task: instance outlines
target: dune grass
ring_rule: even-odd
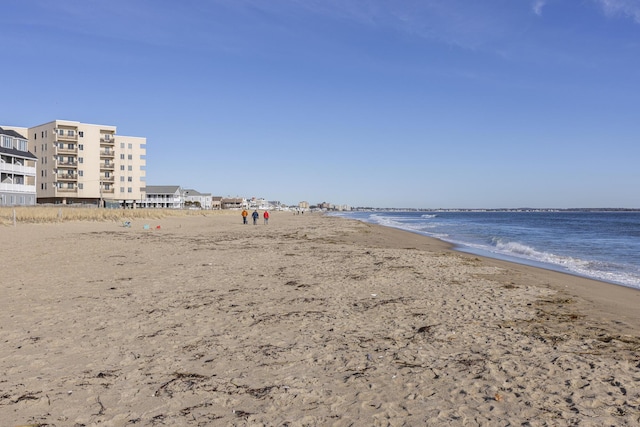
[[[14,211],[15,213],[15,222],[19,224],[29,223],[34,224],[81,221],[130,221],[136,219],[159,219],[167,217],[184,216],[197,216],[230,213],[229,211],[195,210],[165,209],[105,209],[59,206],[29,206],[27,207],[0,207],[0,225],[14,225]]]

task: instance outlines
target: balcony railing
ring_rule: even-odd
[[[61,187],[63,188],[58,187],[57,189],[56,187],[56,191],[61,192],[77,192],[77,188],[73,187],[75,188]]]
[[[55,154],[73,154],[77,153],[77,145],[75,148],[61,147],[57,147],[56,150]]]
[[[115,138],[112,136],[111,138],[107,139],[103,137],[100,138],[100,142],[101,144],[114,145],[115,143]]]
[[[27,175],[36,175],[36,168],[32,167],[15,164],[5,163],[0,162],[0,171],[4,172],[8,172],[21,173]]]
[[[55,165],[57,166],[76,167],[77,167],[77,162],[75,161],[57,161],[59,160],[55,161]]]
[[[112,150],[107,150],[109,151],[103,150],[100,151],[100,156],[103,157],[113,157],[115,156],[115,152]]]
[[[0,191],[12,192],[23,193],[36,193],[36,186],[34,185],[18,184],[0,183]]]
[[[113,176],[109,177],[102,177],[99,179],[103,182],[113,182],[115,181],[115,177]]]
[[[78,177],[78,175],[76,174],[58,174],[57,176],[57,180],[62,181],[76,180]]]
[[[115,165],[111,163],[107,164],[108,163],[101,163],[100,165],[100,169],[113,170],[114,170]]]
[[[78,136],[77,131],[75,134],[71,136],[65,133],[64,135],[56,134],[57,137],[56,140],[75,141],[79,140],[78,139]]]

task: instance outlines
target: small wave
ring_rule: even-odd
[[[421,215],[421,219],[422,218],[428,219],[435,218],[439,215],[433,214],[425,214]]]

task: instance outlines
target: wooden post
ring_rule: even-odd
[[[13,224],[15,228],[16,226],[16,211],[17,210],[13,209]]]

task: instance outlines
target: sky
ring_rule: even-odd
[[[58,119],[117,126],[117,134],[147,138],[147,185],[178,185],[219,196],[257,197],[289,204],[326,202],[348,206],[426,208],[534,208],[613,207],[640,208],[640,0],[53,0],[3,0],[0,48],[3,54],[0,124],[28,127]]]

